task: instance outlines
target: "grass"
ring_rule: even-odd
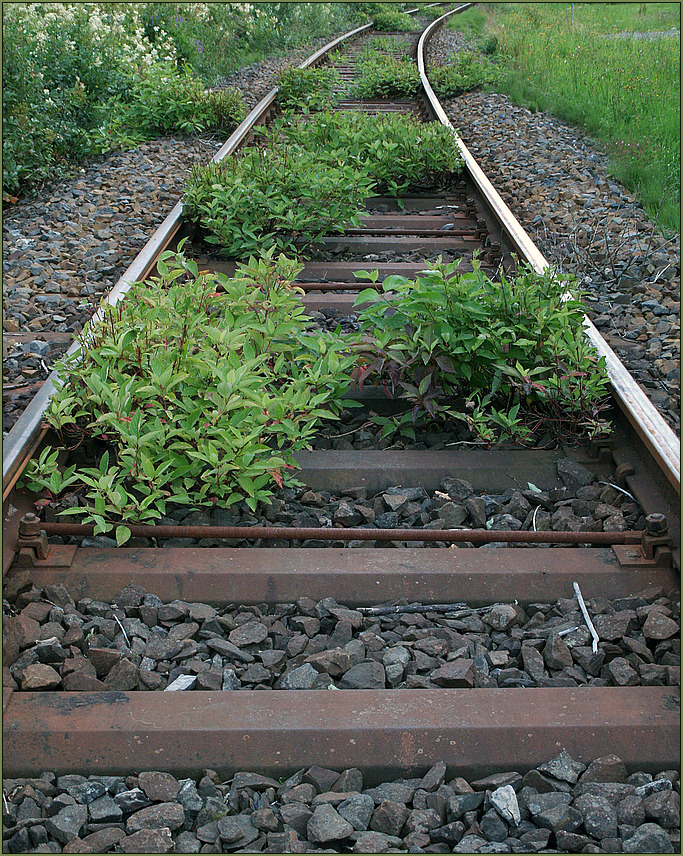
[[[460,31],[468,38],[475,38],[483,35],[486,26],[487,16],[479,7],[474,7],[462,13],[451,16],[446,25],[447,28]]]
[[[638,195],[647,212],[664,227],[680,232],[680,37],[648,40],[630,37],[613,38],[615,34],[680,29],[680,4],[666,3],[590,3],[574,4],[574,21],[571,25],[571,3],[535,3],[531,4],[496,4],[465,12],[454,25],[471,37],[482,37],[484,30],[481,15],[485,15],[486,30],[497,38],[500,52],[506,61],[507,73],[495,87],[516,102],[533,110],[544,110],[583,128],[602,143],[611,157],[613,175]]]

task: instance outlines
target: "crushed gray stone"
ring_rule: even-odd
[[[433,611],[425,604],[412,611],[376,615],[364,608],[348,609],[330,597],[317,602],[305,597],[289,604],[208,608],[207,604],[190,604],[179,600],[153,608],[158,599],[139,590],[133,600],[125,589],[111,605],[88,598],[67,601],[55,622],[44,609],[47,593],[27,582],[3,602],[3,685],[14,691],[72,690],[184,691],[384,689],[452,687],[473,688],[608,686],[678,686],[680,682],[680,605],[657,588],[610,601],[604,598],[587,599],[587,607],[600,637],[597,654],[592,651],[592,638],[575,598],[560,599],[556,603],[500,604],[476,608],[454,604],[452,611]],[[564,752],[538,769],[541,775],[575,786],[576,782],[626,781],[626,770],[618,759],[609,755],[587,768]],[[115,798],[120,810],[141,809],[155,801],[173,802],[182,785],[172,775],[142,773],[134,787]],[[37,662],[41,635],[53,632],[56,625],[71,634],[71,644],[63,643],[59,662],[50,667]],[[477,783],[482,788],[498,789],[493,805],[504,821],[516,814],[507,786],[515,781],[500,779]],[[95,804],[105,793],[77,777],[62,781],[76,801]],[[651,804],[650,815],[656,814],[671,782],[652,783],[639,781],[639,795]],[[645,627],[653,614],[665,616],[677,630],[664,640],[648,636]],[[237,629],[256,627],[234,645],[225,638]],[[325,774],[313,771],[301,788],[325,781]],[[108,803],[98,803],[98,810],[108,815],[117,810]],[[435,780],[421,785],[426,790],[438,788],[442,769]],[[199,622],[189,617],[204,608],[207,616]],[[250,787],[268,787],[271,782],[251,780]]]
[[[421,777],[396,779],[368,788],[359,769],[339,771],[316,766],[296,772],[283,782],[242,770],[226,781],[209,768],[197,776],[173,780],[180,788],[172,799],[165,790],[172,777],[162,771],[145,771],[133,776],[56,776],[48,770],[35,779],[3,779],[3,852],[160,852],[373,853],[388,852],[431,853],[587,852],[680,853],[680,779],[677,771],[633,772],[626,781],[583,782],[590,769],[617,769],[624,764],[616,756],[594,759],[586,768],[565,752],[525,775],[506,770],[482,780],[468,781],[440,761]],[[142,793],[143,782],[165,785],[151,803],[125,802],[125,794]],[[103,800],[120,807],[118,816],[102,823],[95,807]],[[547,771],[584,768],[573,785]],[[645,798],[639,793],[643,786],[666,780],[668,787]],[[83,786],[103,792],[98,801],[83,800]],[[660,796],[658,808],[647,802]]]

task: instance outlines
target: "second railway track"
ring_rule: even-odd
[[[312,451],[296,453],[304,488],[280,493],[268,511],[221,516],[196,509],[177,526],[131,527],[136,547],[80,547],[90,529],[32,516],[29,497],[13,488],[26,458],[43,440],[40,425],[49,382],[7,438],[3,467],[7,651],[16,649],[4,695],[4,775],[15,779],[43,773],[130,776],[146,769],[187,776],[214,769],[223,778],[244,770],[276,779],[318,765],[338,771],[358,770],[367,786],[397,776],[422,778],[432,768],[470,779],[513,771],[521,777],[566,751],[579,765],[617,755],[628,772],[673,770],[679,761],[679,643],[670,625],[678,619],[680,465],[675,438],[593,328],[588,334],[607,361],[615,397],[614,432],[608,444],[558,445],[549,450],[451,448],[445,435],[412,450],[343,446],[343,430]],[[512,271],[516,255],[540,272],[547,264],[462,146],[466,169],[443,190],[368,199],[359,227],[326,237],[296,279],[306,311],[353,326],[360,269],[413,278],[440,255],[471,269],[474,251],[491,278]],[[158,255],[192,233],[178,204],[108,299],[123,299],[131,283],[154,274]],[[427,90],[415,100],[340,101],[340,107],[375,113],[403,112],[433,121],[442,112]],[[353,78],[353,58],[370,35],[361,28],[347,44],[343,38],[317,53],[309,63],[323,62],[331,49],[344,86]],[[215,157],[226,157],[249,140],[250,123],[273,120],[276,92],[263,100]],[[201,269],[233,275],[236,264],[213,257],[195,236],[184,247]],[[36,692],[24,677],[36,663],[53,668],[58,682]],[[425,79],[422,54],[431,29],[407,40]],[[391,413],[391,404],[365,392],[365,409]],[[391,601],[418,606],[393,615],[372,609]],[[191,692],[157,693],[184,675]],[[345,850],[354,840],[341,835],[326,841]],[[579,591],[598,629],[585,623]],[[550,773],[551,790],[566,790],[560,779]],[[618,513],[618,526],[595,524]],[[395,549],[361,549],[366,542]]]

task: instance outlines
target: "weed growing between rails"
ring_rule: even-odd
[[[337,99],[334,94],[334,87],[340,85],[341,79],[338,71],[332,67],[317,67],[315,68],[291,68],[281,71],[278,76],[278,103],[285,109],[301,109],[311,111],[320,111],[329,108]]]
[[[452,133],[439,123],[424,124],[403,115],[375,117],[352,111],[338,114],[322,113],[313,124],[302,117],[287,115],[267,129],[256,129],[260,145],[241,150],[221,163],[193,167],[183,204],[186,216],[200,226],[205,242],[218,246],[221,256],[240,258],[273,247],[286,252],[298,252],[320,239],[324,234],[359,225],[358,215],[364,199],[376,192],[398,196],[412,187],[444,187],[462,167],[463,161]]]
[[[243,499],[254,510],[258,501],[270,497],[273,486],[293,483],[294,451],[305,448],[322,420],[337,418],[349,383],[353,359],[345,342],[335,334],[312,332],[292,280],[301,268],[297,262],[270,254],[241,266],[234,278],[198,273],[196,264],[180,254],[162,253],[153,286],[135,283],[127,300],[106,308],[104,321],[82,339],[80,351],[56,365],[62,384],[53,396],[45,418],[69,450],[82,445],[94,465],[75,464],[62,471],[57,466],[58,449],[48,448],[27,467],[24,480],[31,490],[42,491],[45,505],[67,488],[79,497],[66,512],[95,524],[96,535],[115,528],[118,544],[128,540],[131,531],[121,521],[151,522],[165,514],[167,501],[191,506],[227,507]]]
[[[540,275],[528,268],[519,269],[514,276],[494,283],[483,274],[475,258],[473,273],[459,273],[457,263],[436,265],[412,281],[402,276],[389,276],[382,282],[382,294],[375,287],[362,290],[356,303],[372,303],[359,313],[363,341],[354,375],[360,386],[368,379],[407,400],[413,408],[398,418],[383,418],[384,437],[399,429],[410,437],[410,425],[426,418],[441,420],[453,418],[466,422],[474,438],[488,444],[502,440],[529,442],[536,431],[551,431],[559,438],[595,437],[610,430],[600,415],[606,406],[608,380],[603,356],[598,359],[583,334],[583,304],[577,299],[564,300],[568,281],[551,269]],[[376,283],[378,273],[361,272],[358,276]],[[465,401],[464,407],[456,407],[457,400]]]
[[[373,21],[374,29],[380,31],[384,31],[405,32],[417,29],[417,21],[409,15],[395,8],[392,8],[393,4],[382,3],[378,4],[371,4],[378,7],[377,11],[369,11]]]
[[[393,97],[404,98],[415,98],[420,88],[419,73],[409,56],[392,56],[394,37],[390,39],[373,38],[359,58],[358,66],[359,74],[351,94],[359,98]],[[451,56],[448,65],[432,68],[429,73],[430,82],[439,98],[449,98],[478,87],[494,83],[501,77],[501,67],[484,56],[479,56],[470,50]]]
[[[351,90],[351,95],[356,98],[402,98],[407,99],[416,97],[420,87],[420,78],[415,64],[409,56],[396,57],[382,53],[374,53],[360,59],[358,63],[358,78]]]

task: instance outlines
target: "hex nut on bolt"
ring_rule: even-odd
[[[19,527],[19,535],[23,537],[31,537],[39,535],[41,531],[41,522],[37,515],[33,512],[29,512],[20,520]]]
[[[650,535],[664,535],[668,530],[668,522],[666,516],[660,513],[650,513],[646,518],[647,533]]]

